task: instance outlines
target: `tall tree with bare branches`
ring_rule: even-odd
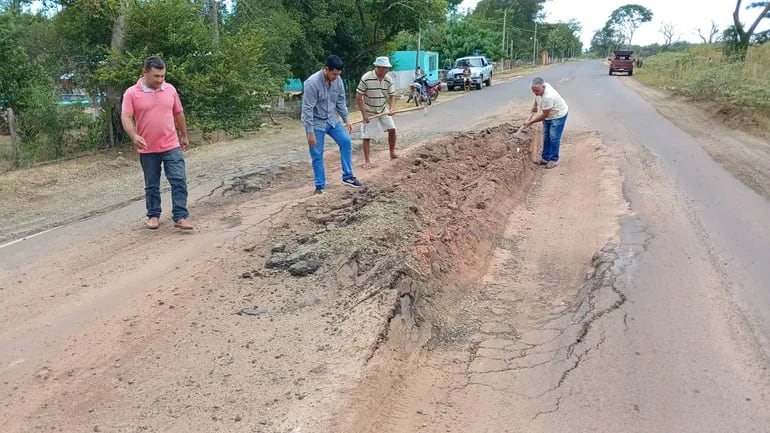
[[[719,29],[715,22],[712,19],[711,23],[711,27],[708,33],[708,39],[702,32],[700,28],[695,29],[697,34],[704,44],[711,44],[715,43],[719,41]]]
[[[673,41],[676,36],[676,26],[672,23],[662,23],[659,31],[663,35],[664,39],[663,48],[664,50],[668,48],[672,45]]]
[[[744,55],[751,42],[757,28],[760,23],[763,19],[770,19],[770,1],[756,1],[748,4],[745,8],[746,10],[753,9],[761,9],[760,13],[747,28],[740,19],[742,0],[737,0],[733,15],[734,29],[735,35],[737,39],[736,43],[737,47]]]

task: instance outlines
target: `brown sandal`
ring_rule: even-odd
[[[155,217],[152,217],[147,219],[146,226],[147,228],[153,230],[158,229],[159,225],[159,218]]]
[[[187,221],[187,219],[182,218],[174,223],[174,227],[184,230],[193,230],[193,226]]]

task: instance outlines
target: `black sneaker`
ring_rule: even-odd
[[[315,188],[314,195],[322,195],[324,192],[324,188],[320,187],[321,186],[316,186]]]
[[[342,180],[342,183],[349,186],[357,188],[362,186],[364,185],[354,177],[351,178]]]

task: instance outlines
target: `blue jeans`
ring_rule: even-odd
[[[542,159],[545,161],[558,161],[559,157],[560,142],[567,118],[568,115],[561,116],[563,117],[543,121],[543,140]]]
[[[350,136],[344,125],[339,121],[336,126],[330,127],[327,123],[326,130],[314,129],[317,144],[313,147],[309,146],[309,150],[312,162],[312,166],[314,174],[314,183],[316,187],[324,188],[326,185],[325,171],[323,158],[325,134],[328,134],[338,144],[340,151],[340,159],[342,171],[342,179],[347,180],[354,177],[352,169],[352,144]]]
[[[189,214],[186,207],[188,194],[187,190],[185,164],[182,150],[179,147],[162,153],[140,153],[140,162],[144,173],[147,217],[161,217],[161,199],[160,190],[161,168],[162,164],[167,179],[171,185],[172,205],[172,219],[176,221],[187,218]]]

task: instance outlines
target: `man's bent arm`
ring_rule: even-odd
[[[317,103],[317,89],[310,83],[306,82],[303,90],[302,101],[302,114],[301,114],[303,125],[308,133],[313,132],[314,118],[314,109]]]
[[[362,119],[366,124],[368,120],[368,114],[365,109],[364,102],[364,94],[362,93],[358,93],[357,91],[356,97],[357,105],[360,111],[362,116]]]
[[[338,113],[344,122],[345,124],[349,123],[349,113],[348,111],[346,97],[344,85],[342,85],[343,90],[339,93],[338,99],[336,103],[336,109]]]
[[[180,145],[183,151],[187,150],[189,146],[189,139],[187,135],[185,116],[183,111],[179,111],[173,115],[176,126],[180,132]]]
[[[183,138],[187,136],[186,124],[184,113],[185,112],[181,111],[177,113],[174,113],[174,120],[177,128],[180,132],[180,134]]]
[[[133,113],[123,113],[121,116],[121,120],[124,130],[131,140],[134,141],[137,134],[138,134],[134,120]]]

